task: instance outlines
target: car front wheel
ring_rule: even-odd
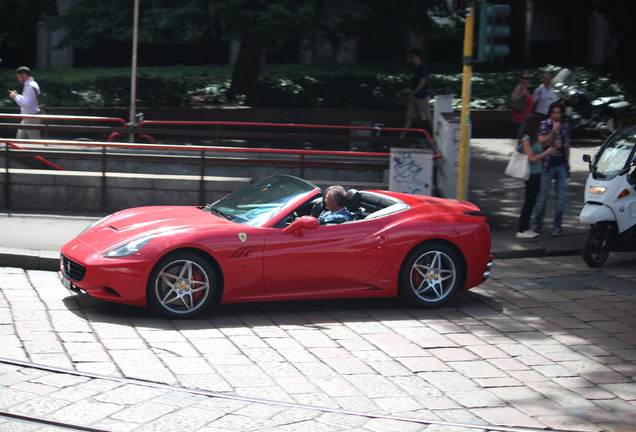
[[[414,306],[422,308],[431,308],[438,307],[448,302],[455,294],[464,282],[464,272],[462,264],[457,253],[447,246],[442,244],[435,243],[419,246],[405,260],[401,271],[399,283],[399,292],[402,299]]]
[[[148,302],[152,307],[163,315],[172,318],[189,318],[203,311],[209,304],[216,288],[216,284],[214,272],[210,264],[196,254],[190,253],[180,253],[165,257],[157,263],[150,276],[148,290]]]

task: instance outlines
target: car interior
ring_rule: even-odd
[[[349,189],[346,194],[347,202],[345,206],[353,215],[353,221],[378,217],[406,209],[408,206],[400,200],[372,192],[363,191],[359,191],[355,189]],[[302,205],[286,218],[286,224],[289,224],[299,217],[306,215],[310,215],[317,218],[324,210],[324,197],[321,195],[313,199]]]

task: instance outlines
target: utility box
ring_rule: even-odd
[[[400,148],[391,148],[391,155],[389,173],[389,190],[395,192],[431,196],[433,188],[433,160],[434,154],[432,150],[424,149]]]
[[[441,113],[440,129],[436,132],[436,140],[438,148],[443,157],[437,161],[436,179],[437,191],[442,198],[456,199],[458,192],[459,160],[459,155],[461,140],[460,112]],[[468,190],[468,177],[470,161],[470,152],[467,163],[466,190]]]

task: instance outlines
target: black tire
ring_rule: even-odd
[[[413,250],[407,257],[402,266],[399,281],[399,294],[401,299],[416,307],[423,308],[433,308],[441,306],[449,302],[465,282],[465,272],[462,262],[457,253],[448,246],[438,243],[432,243],[420,246]]]
[[[610,249],[607,229],[601,229],[597,227],[592,227],[586,234],[583,240],[581,252],[584,262],[590,267],[600,267],[607,259],[609,257]]]
[[[216,287],[216,281],[214,271],[209,263],[195,253],[183,252],[164,257],[157,264],[151,273],[148,285],[148,302],[156,310],[163,315],[170,318],[189,318],[198,314],[205,310],[213,298]]]

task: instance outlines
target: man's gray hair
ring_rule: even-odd
[[[346,204],[346,192],[344,188],[342,186],[338,185],[333,185],[335,186],[331,186],[326,190],[325,197],[331,190],[333,199],[336,201],[339,206],[344,207]]]

